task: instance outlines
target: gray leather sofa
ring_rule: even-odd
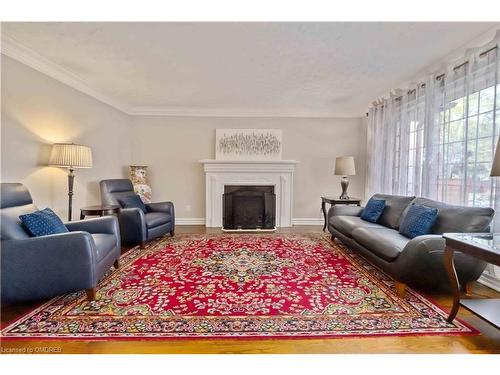
[[[85,289],[90,300],[94,299],[97,283],[112,266],[118,267],[121,247],[118,223],[116,217],[112,216],[65,223],[70,232],[66,233],[37,237],[30,237],[21,224],[19,216],[37,210],[26,187],[19,183],[0,183],[1,255],[1,300],[9,303],[42,299]]]
[[[328,214],[328,229],[332,235],[332,239],[337,238],[350,248],[358,252],[364,257],[389,274],[401,283],[411,285],[418,288],[431,289],[447,289],[449,285],[443,262],[443,256],[445,244],[442,234],[455,232],[488,232],[495,211],[490,208],[464,207],[450,205],[424,198],[375,194],[374,199],[385,199],[386,205],[382,215],[377,223],[366,222],[360,218],[363,207],[345,206],[332,206]],[[399,234],[398,229],[409,207],[413,203],[438,208],[438,217],[432,228],[432,234],[420,236],[410,239]],[[455,253],[455,265],[460,283],[464,289],[467,283],[478,279],[485,268],[486,263],[461,253]]]
[[[118,216],[122,243],[127,244],[134,244],[138,243],[143,247],[145,243],[150,241],[163,235],[169,233],[173,236],[175,229],[175,219],[174,206],[172,202],[159,202],[155,203],[146,204],[147,214],[137,208],[133,208],[121,209]],[[108,205],[120,205],[118,199],[135,194],[132,182],[128,179],[109,179],[100,181],[101,199],[102,203]]]

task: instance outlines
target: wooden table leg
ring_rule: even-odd
[[[452,248],[446,246],[444,253],[444,261],[450,284],[452,288],[453,298],[453,304],[448,317],[447,320],[450,324],[453,321],[457,314],[459,309],[460,297],[460,289],[457,275],[453,260],[454,256],[454,252]]]
[[[323,211],[324,221],[324,225],[322,230],[325,231],[325,230],[327,226],[327,218],[326,209],[326,205],[324,201],[322,201],[321,207],[322,213]]]

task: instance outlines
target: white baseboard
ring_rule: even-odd
[[[315,218],[293,218],[292,220],[292,224],[295,225],[301,225],[322,226],[324,225],[324,221],[323,219]]]
[[[322,226],[324,223],[324,219],[312,218],[292,218],[292,225],[307,225]],[[205,225],[205,218],[176,218],[176,225]]]
[[[205,225],[205,218],[176,218],[175,221],[176,225]]]
[[[481,277],[477,281],[488,287],[500,292],[500,279],[498,278],[485,273],[483,273]]]

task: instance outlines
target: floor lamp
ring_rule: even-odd
[[[69,199],[68,206],[68,221],[72,221],[72,203],[74,179],[74,169],[79,168],[92,168],[92,155],[91,148],[87,146],[70,143],[59,143],[53,145],[50,157],[49,166],[67,168],[69,169],[68,178],[68,195]]]
[[[500,139],[499,142],[497,144],[495,153],[493,161],[492,168],[490,174],[491,177],[495,177],[500,176]]]

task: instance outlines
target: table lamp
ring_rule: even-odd
[[[348,175],[356,175],[355,169],[355,165],[353,156],[344,156],[342,157],[337,157],[335,161],[335,169],[334,174],[343,176],[341,182],[342,193],[339,198],[342,199],[349,199],[349,196],[347,194],[347,190],[349,183]]]
[[[72,203],[74,179],[74,169],[79,168],[92,168],[92,155],[91,148],[87,146],[70,143],[59,143],[53,145],[48,166],[68,168],[69,169],[68,178],[68,195],[69,199],[68,210],[68,221],[72,221]]]

